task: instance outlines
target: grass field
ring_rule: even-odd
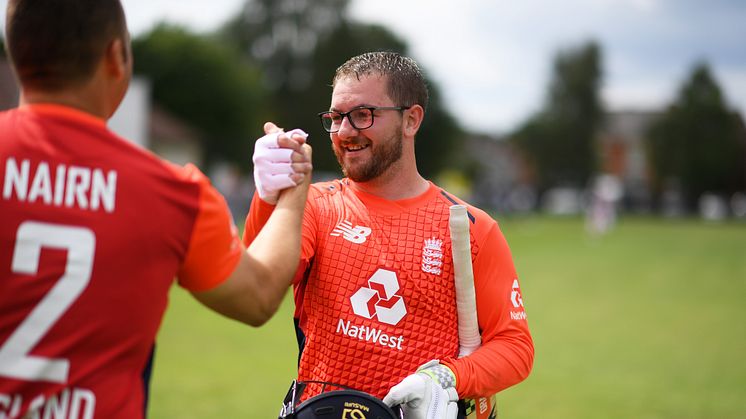
[[[534,371],[526,381],[499,394],[500,418],[746,418],[746,223],[707,224],[697,221],[668,221],[648,219],[623,220],[609,235],[597,238],[586,236],[581,219],[524,218],[501,220],[501,226],[511,246],[521,280],[523,294],[536,347]],[[288,386],[294,375],[297,352],[291,318],[292,302],[287,298],[276,317],[261,329],[253,329],[212,314],[179,289],[175,289],[159,337],[149,411],[152,418],[274,418]]]

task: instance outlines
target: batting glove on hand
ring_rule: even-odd
[[[297,185],[291,178],[290,175],[294,173],[292,166],[292,158],[293,150],[288,148],[281,148],[278,144],[278,136],[283,134],[289,137],[296,135],[300,135],[305,138],[309,135],[300,129],[295,129],[286,133],[280,132],[271,133],[259,138],[256,142],[253,156],[254,170],[254,179],[256,190],[260,198],[266,202],[272,204],[276,204],[278,200],[280,191]]]
[[[446,366],[441,364],[435,359],[419,367],[417,372],[404,378],[399,384],[395,385],[382,400],[389,406],[402,405],[405,419],[453,419],[457,417],[458,409],[457,405],[458,395],[455,389],[456,380],[453,372]]]

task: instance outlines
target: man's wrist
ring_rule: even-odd
[[[429,376],[432,380],[438,384],[444,389],[456,387],[456,377],[454,373],[450,368],[436,360],[433,360],[420,367],[417,372]]]

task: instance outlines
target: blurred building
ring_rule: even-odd
[[[465,149],[469,159],[475,164],[475,178],[473,182],[470,202],[478,206],[495,210],[504,213],[524,212],[533,210],[536,205],[537,196],[530,175],[530,171],[522,156],[508,140],[485,135],[471,135],[466,138]]]
[[[142,147],[147,148],[164,158],[177,164],[193,163],[199,166],[203,161],[204,153],[200,144],[198,132],[187,123],[174,116],[151,102],[151,87],[149,81],[141,77],[134,76],[120,107],[108,122],[110,129],[126,139]],[[10,65],[6,59],[0,57],[0,111],[18,106],[19,96],[19,89]]]
[[[506,139],[482,135],[471,135],[466,140],[466,150],[469,158],[477,164],[477,175],[474,181],[472,199],[475,204],[503,212],[524,212],[541,207],[551,213],[565,215],[580,214],[584,209],[587,192],[579,188],[558,187],[548,191],[539,198],[534,187],[530,170],[519,151]],[[660,112],[632,111],[607,112],[604,125],[598,135],[599,169],[602,174],[614,176],[621,184],[623,192],[621,203],[623,211],[648,212],[651,208],[651,175],[646,155],[645,136],[651,124],[660,116]],[[670,200],[675,207],[675,199]]]
[[[651,173],[647,160],[645,144],[645,136],[651,125],[661,114],[657,112],[631,111],[618,111],[606,113],[605,123],[597,138],[599,154],[599,166],[602,173],[614,176],[621,182],[623,189],[622,209],[635,212],[648,212],[651,207]]]
[[[170,161],[181,165],[192,163],[199,167],[204,163],[204,153],[200,141],[198,131],[194,128],[156,104],[151,107],[149,114],[149,147],[153,152]]]
[[[150,97],[151,87],[149,81],[141,77],[134,76],[132,79],[124,98],[114,114],[109,120],[107,125],[113,131],[122,137],[144,148],[148,148],[150,140],[149,130],[150,122]]]

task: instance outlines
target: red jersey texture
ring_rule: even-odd
[[[431,183],[426,193],[412,199],[389,201],[355,190],[344,180],[312,184],[303,220],[301,261],[294,285],[295,315],[300,331],[299,380],[329,382],[354,388],[382,398],[392,386],[431,359],[439,359],[453,369],[457,379],[457,391],[461,397],[489,396],[524,379],[532,367],[533,348],[516,274],[509,249],[495,221],[483,211],[467,205],[471,218],[470,231],[478,318],[483,345],[470,356],[456,360],[458,349],[457,317],[448,219],[450,205],[465,204]],[[250,243],[274,208],[255,196],[247,220],[243,241]],[[307,397],[320,391],[320,386],[309,385]]]
[[[103,121],[72,109],[54,105],[34,105],[0,113],[0,219],[0,415],[14,418],[36,408],[40,417],[70,417],[136,418],[145,416],[145,388],[143,376],[167,302],[168,291],[177,276],[181,285],[192,291],[207,290],[221,283],[236,268],[242,249],[224,200],[195,167],[176,167],[110,133]]]

